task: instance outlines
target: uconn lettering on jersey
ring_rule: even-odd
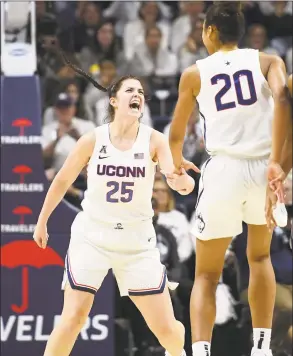
[[[107,176],[114,177],[112,176],[121,177],[145,178],[146,174],[145,171],[145,167],[128,167],[124,166],[104,165],[98,164],[97,167],[97,174],[101,176]]]

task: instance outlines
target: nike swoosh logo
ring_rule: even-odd
[[[105,159],[111,157],[109,156],[99,156],[99,159]]]

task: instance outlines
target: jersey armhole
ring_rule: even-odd
[[[86,167],[88,167],[93,160],[95,156],[95,154],[97,150],[98,140],[99,142],[98,137],[98,128],[97,126],[94,130],[95,136],[95,144],[93,150],[93,151],[90,158],[89,159],[87,164]]]
[[[149,156],[150,160],[154,166],[157,166],[159,162],[157,161],[159,160],[154,161],[152,156],[151,153],[151,139],[152,135],[156,130],[152,128],[148,128],[150,129],[149,132],[149,143],[148,148]]]
[[[262,53],[258,50],[253,50],[256,51],[257,54],[258,66],[260,73],[261,76],[269,88],[269,85],[266,77],[265,76],[262,71],[260,57],[260,53]]]
[[[200,97],[202,90],[203,82],[202,77],[202,73],[203,71],[201,69],[201,65],[198,63],[202,60],[197,60],[195,64],[196,64],[198,71],[200,83],[200,89],[198,95],[195,95],[193,91],[193,94],[196,100]]]

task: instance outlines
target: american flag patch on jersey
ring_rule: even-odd
[[[134,159],[143,159],[144,157],[144,153],[135,153],[134,155]]]

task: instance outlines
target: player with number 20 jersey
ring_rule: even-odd
[[[287,123],[290,119],[290,100],[287,94],[285,65],[279,57],[265,54],[252,49],[239,49],[238,44],[245,31],[245,20],[239,3],[230,1],[215,2],[207,11],[202,34],[203,42],[210,56],[197,62],[182,73],[179,86],[179,96],[170,130],[170,145],[174,162],[177,171],[189,163],[182,157],[182,147],[188,120],[197,100],[207,150],[210,156],[201,169],[201,175],[197,201],[191,231],[196,238],[196,269],[194,286],[191,297],[191,319],[193,350],[193,356],[210,356],[210,345],[215,317],[215,291],[223,266],[226,251],[233,237],[241,233],[243,220],[248,226],[248,235],[247,256],[250,268],[249,300],[252,318],[254,343],[251,356],[271,356],[270,343],[276,285],[270,257],[271,234],[266,225],[265,207],[267,187],[267,176],[269,160],[278,162],[279,158],[271,154],[272,134],[285,142]]]

